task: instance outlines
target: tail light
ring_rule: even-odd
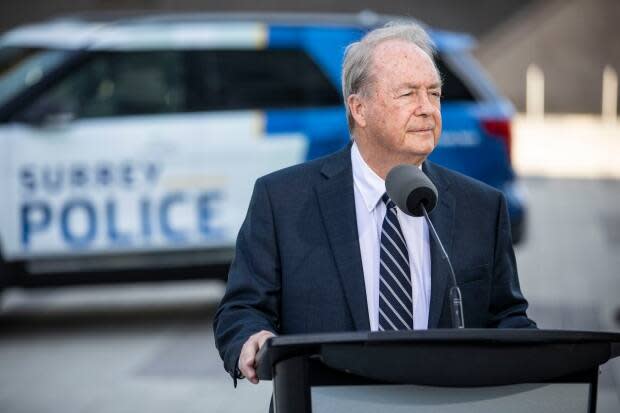
[[[511,127],[511,121],[508,119],[486,119],[481,121],[482,126],[486,133],[487,133],[493,137],[498,139],[504,144],[508,158],[509,163],[511,163],[512,136]]]

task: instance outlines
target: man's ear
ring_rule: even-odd
[[[364,128],[366,125],[365,111],[365,107],[363,99],[359,94],[350,94],[347,99],[347,104],[352,117],[354,120],[357,126]]]

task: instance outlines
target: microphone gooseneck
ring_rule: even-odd
[[[436,205],[438,198],[437,189],[430,179],[423,173],[421,169],[413,165],[398,165],[391,170],[386,177],[386,191],[391,200],[406,214],[417,217],[424,216],[428,225],[433,238],[440,247],[442,258],[448,262],[452,284],[449,293],[449,300],[451,309],[452,323],[453,328],[465,328],[461,291],[458,287],[454,271],[450,260],[428,214]]]
[[[463,328],[465,327],[461,293],[457,283],[454,271],[450,260],[428,215],[426,208],[422,205],[421,207],[425,218],[428,224],[431,234],[439,246],[442,253],[442,257],[447,261],[450,271],[452,282],[449,294],[449,298],[452,318],[452,328]]]

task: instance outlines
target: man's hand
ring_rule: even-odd
[[[263,330],[249,337],[249,338],[244,344],[241,350],[238,365],[240,371],[251,383],[256,384],[259,382],[256,372],[256,355],[268,338],[275,336],[275,334],[267,330]]]

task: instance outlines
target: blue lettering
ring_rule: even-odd
[[[22,230],[22,235],[21,240],[22,246],[27,247],[30,243],[32,234],[36,232],[40,232],[48,228],[51,220],[51,209],[48,203],[40,201],[34,201],[32,202],[28,202],[23,204],[20,209],[20,218]]]
[[[36,188],[36,181],[34,172],[28,167],[22,167],[19,174],[21,186],[25,189],[31,192],[35,192]]]
[[[108,238],[112,244],[119,246],[127,246],[131,244],[131,237],[129,234],[120,232],[117,227],[117,204],[112,200],[107,200],[105,204],[105,208],[107,225],[107,232]]]
[[[150,200],[146,198],[142,198],[140,201],[140,211],[141,225],[142,235],[147,242],[151,238],[152,234],[151,221],[151,204]]]
[[[128,163],[121,166],[121,178],[123,183],[127,186],[131,186],[134,182],[134,169],[132,165],[133,164]]]
[[[124,188],[133,188],[137,186],[156,185],[162,174],[162,166],[152,161],[137,162],[125,161],[119,164],[104,162],[99,162],[94,165],[82,163],[73,164],[31,165],[21,166],[18,174],[19,186],[26,194],[33,194],[39,190],[51,195],[58,194],[68,188],[82,188],[95,187],[99,189],[110,188],[115,185]]]
[[[174,205],[184,201],[184,195],[180,193],[167,194],[162,200],[159,210],[159,217],[161,229],[164,236],[169,240],[173,242],[182,242],[186,241],[186,235],[180,230],[172,228],[169,218],[170,214],[170,210]]]
[[[153,162],[149,163],[147,163],[145,173],[146,181],[151,184],[156,184],[158,180],[161,175],[161,166]]]
[[[91,202],[81,199],[74,200],[70,200],[62,209],[61,214],[61,229],[64,240],[73,247],[78,248],[82,248],[86,247],[95,239],[97,224],[96,216],[94,207]],[[79,213],[80,212],[84,213],[86,218],[86,230],[81,234],[77,234],[71,231],[70,226],[70,216],[75,213]]]
[[[51,193],[55,192],[59,192],[62,188],[63,180],[63,170],[59,167],[54,168],[48,167],[44,167],[42,173],[42,187]]]
[[[95,180],[97,184],[103,186],[103,187],[111,185],[113,180],[112,171],[112,167],[109,165],[101,165],[96,168],[96,174]]]
[[[212,202],[219,199],[221,194],[214,191],[201,194],[198,198],[197,202],[198,224],[198,231],[205,237],[210,238],[218,236],[216,229],[212,227],[212,217],[213,213]]]
[[[88,181],[87,171],[87,167],[82,165],[78,165],[71,168],[70,173],[70,180],[71,186],[76,187],[83,187],[87,185]]]

